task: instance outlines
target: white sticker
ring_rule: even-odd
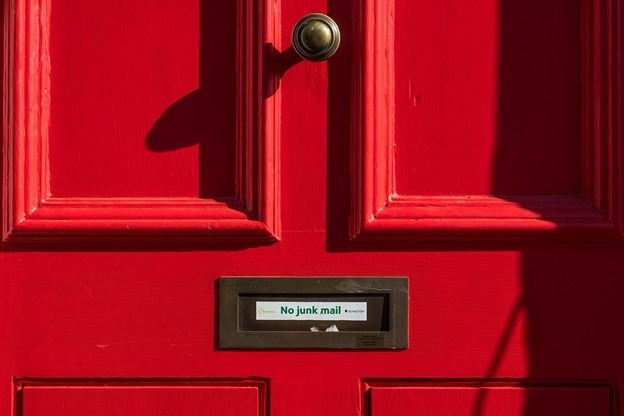
[[[299,320],[322,321],[367,321],[367,302],[294,302],[256,301],[256,320],[277,320],[284,321]]]

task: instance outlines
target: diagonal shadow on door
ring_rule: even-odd
[[[547,2],[536,0],[500,1],[499,76],[497,131],[496,148],[491,175],[493,195],[516,201],[511,195],[578,195],[582,194],[581,117],[581,36],[581,10],[594,2],[559,0]],[[620,326],[622,314],[614,288],[620,287],[622,267],[616,260],[624,254],[621,246],[604,242],[589,243],[564,240],[558,243],[539,242],[523,245],[521,252],[521,270],[522,292],[516,305],[510,308],[508,320],[486,378],[494,377],[508,348],[506,333],[519,323],[521,314],[525,315],[525,338],[528,366],[526,373],[528,381],[556,385],[559,379],[566,385],[577,379],[581,385],[591,386],[617,379],[622,370],[617,358],[622,345],[622,331],[613,330]],[[546,414],[549,405],[547,397],[535,389],[528,389],[525,394],[524,416],[538,416]],[[574,414],[604,414],[581,404]],[[473,409],[473,416],[481,416],[485,399],[483,395]],[[547,218],[557,226],[558,219]]]

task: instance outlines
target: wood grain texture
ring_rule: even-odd
[[[579,3],[581,20],[580,32],[581,64],[575,71],[581,74],[581,113],[580,134],[582,145],[582,161],[578,161],[582,179],[577,185],[580,193],[544,195],[541,184],[534,184],[535,196],[523,193],[518,197],[445,193],[438,195],[402,194],[397,187],[395,160],[397,142],[395,136],[397,102],[401,103],[400,112],[408,105],[395,97],[395,71],[403,71],[403,67],[395,67],[394,58],[406,45],[397,44],[396,50],[383,45],[394,45],[394,25],[395,2],[362,1],[358,3],[355,21],[363,37],[356,51],[353,76],[356,84],[353,96],[353,157],[356,173],[352,178],[352,193],[351,238],[357,240],[463,240],[574,239],[614,238],[622,235],[619,179],[614,170],[620,149],[617,122],[613,115],[616,108],[613,95],[617,88],[614,76],[617,70],[615,58],[618,54],[615,40],[616,24],[613,0],[584,0]],[[497,178],[507,167],[497,166],[490,179],[496,186]],[[445,123],[445,115],[437,111],[435,123]],[[458,164],[442,163],[442,169],[456,169]],[[436,179],[445,186],[453,188],[450,180]],[[560,116],[561,120],[574,124],[574,118]],[[572,148],[569,157],[573,160],[577,150]],[[565,149],[559,149],[558,156],[566,153]],[[418,140],[436,140],[435,136]],[[553,92],[544,94],[552,100]],[[560,208],[556,212],[551,209],[558,204]],[[566,96],[570,94],[569,88],[564,88]],[[417,130],[409,128],[410,134],[415,134]],[[434,157],[434,163],[440,163],[440,158]],[[552,130],[552,123],[543,122]],[[478,82],[488,82],[481,76]]]
[[[612,397],[608,386],[525,386],[510,384],[506,386],[502,383],[497,386],[472,387],[468,386],[395,386],[373,387],[369,390],[371,416],[398,416],[418,414],[425,416],[468,416],[472,415],[487,416],[503,415],[520,416],[531,414],[583,416],[612,416]]]
[[[58,383],[40,383],[21,385],[18,390],[20,407],[19,416],[86,415],[169,415],[173,414],[180,415],[215,414],[227,416],[266,416],[265,407],[264,386],[260,383],[201,383],[150,383],[146,381],[143,385],[139,382],[80,383],[65,385]]]
[[[50,17],[54,2],[47,0],[16,0],[10,4],[15,10],[9,46],[10,64],[4,90],[11,102],[11,111],[6,114],[4,149],[5,217],[3,224],[3,239],[10,241],[62,241],[76,238],[89,241],[120,239],[146,239],[272,241],[279,239],[280,224],[279,215],[279,130],[276,126],[279,102],[279,92],[264,100],[262,79],[264,72],[272,70],[260,51],[267,40],[278,44],[274,21],[278,8],[271,2],[240,1],[237,5],[237,34],[230,46],[237,49],[236,64],[238,77],[236,84],[238,108],[233,107],[228,117],[237,122],[236,134],[224,140],[236,140],[236,170],[217,173],[232,177],[236,188],[233,195],[215,198],[200,186],[198,197],[151,194],[148,188],[139,185],[141,195],[132,198],[123,188],[129,171],[113,168],[119,163],[132,169],[143,169],[136,165],[136,152],[130,151],[127,160],[112,162],[113,170],[91,181],[80,179],[80,173],[94,163],[82,160],[83,144],[73,146],[64,135],[84,124],[79,118],[74,125],[62,111],[52,111],[58,106],[76,112],[76,105],[59,91],[57,102],[51,86],[50,74],[55,65],[50,52]],[[77,59],[73,62],[63,62],[58,75],[69,74],[82,63]],[[156,185],[158,175],[171,176],[164,166],[151,167]],[[80,140],[96,140],[95,148],[102,147],[100,135],[81,134]],[[107,104],[99,101],[89,119],[100,117]],[[123,158],[118,149],[109,154],[100,152],[95,158]],[[122,129],[132,128],[131,123],[108,121],[107,126],[120,125]],[[60,132],[59,147],[50,141],[50,132]],[[50,113],[60,116],[50,128]],[[184,194],[185,185],[177,185],[175,192]],[[97,188],[103,179],[109,191]],[[57,156],[50,158],[49,148],[56,149]],[[80,6],[74,6],[65,11],[79,12]],[[178,159],[177,165],[185,169],[184,159]],[[55,196],[52,184],[59,189],[60,196]],[[64,46],[55,40],[56,52]],[[65,165],[60,159],[75,159]],[[113,143],[125,138],[114,136]],[[200,157],[199,163],[210,163]],[[73,183],[83,183],[76,189]],[[50,173],[56,173],[51,182]],[[76,22],[86,23],[77,17]]]

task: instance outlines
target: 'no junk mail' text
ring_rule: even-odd
[[[256,320],[298,320],[321,321],[367,321],[367,302],[290,302],[258,301],[256,304]]]

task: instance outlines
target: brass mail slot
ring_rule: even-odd
[[[408,279],[391,277],[369,278],[319,278],[315,277],[277,278],[219,278],[219,348],[255,349],[407,349],[407,333]]]

